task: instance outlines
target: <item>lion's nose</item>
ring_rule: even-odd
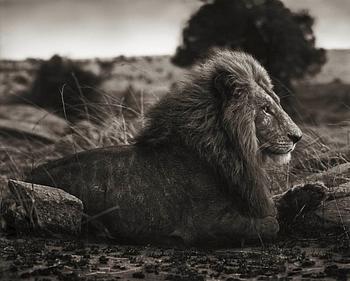
[[[302,134],[300,133],[294,133],[292,134],[288,134],[288,136],[290,139],[294,144],[301,140],[302,136]]]

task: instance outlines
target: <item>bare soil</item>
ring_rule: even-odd
[[[88,240],[68,240],[25,237],[7,238],[3,236],[0,240],[0,280],[65,280],[69,281],[82,280],[136,280],[140,279],[149,280],[292,280],[346,280],[350,275],[350,248],[344,235],[336,236],[332,235],[315,239],[287,238],[267,245],[245,248],[219,249],[197,249],[161,248],[149,246],[132,246],[103,243],[94,243]]]

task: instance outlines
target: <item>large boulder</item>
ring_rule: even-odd
[[[4,200],[3,209],[5,220],[9,227],[14,228],[18,231],[23,232],[35,230],[44,233],[56,234],[60,233],[71,234],[78,234],[80,231],[83,212],[83,204],[78,198],[60,189],[46,186],[38,185],[9,179],[8,186],[10,192]]]

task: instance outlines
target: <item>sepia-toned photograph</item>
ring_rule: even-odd
[[[0,0],[0,281],[67,281],[168,280],[172,281],[307,280],[350,280],[350,0]]]

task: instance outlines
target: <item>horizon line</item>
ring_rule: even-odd
[[[130,55],[120,54],[113,56],[99,56],[81,57],[71,56],[57,53],[53,53],[50,57],[31,57],[31,56],[20,58],[7,57],[7,58],[3,57],[2,58],[0,54],[0,61],[15,61],[36,60],[47,60],[56,55],[60,56],[61,57],[70,59],[75,60],[83,60],[81,61],[88,60],[101,59],[105,60],[114,59],[119,57],[132,58],[153,57],[170,57],[174,55],[175,54],[164,53],[166,54],[150,54]],[[350,51],[350,46],[346,48],[321,48],[327,51]]]

